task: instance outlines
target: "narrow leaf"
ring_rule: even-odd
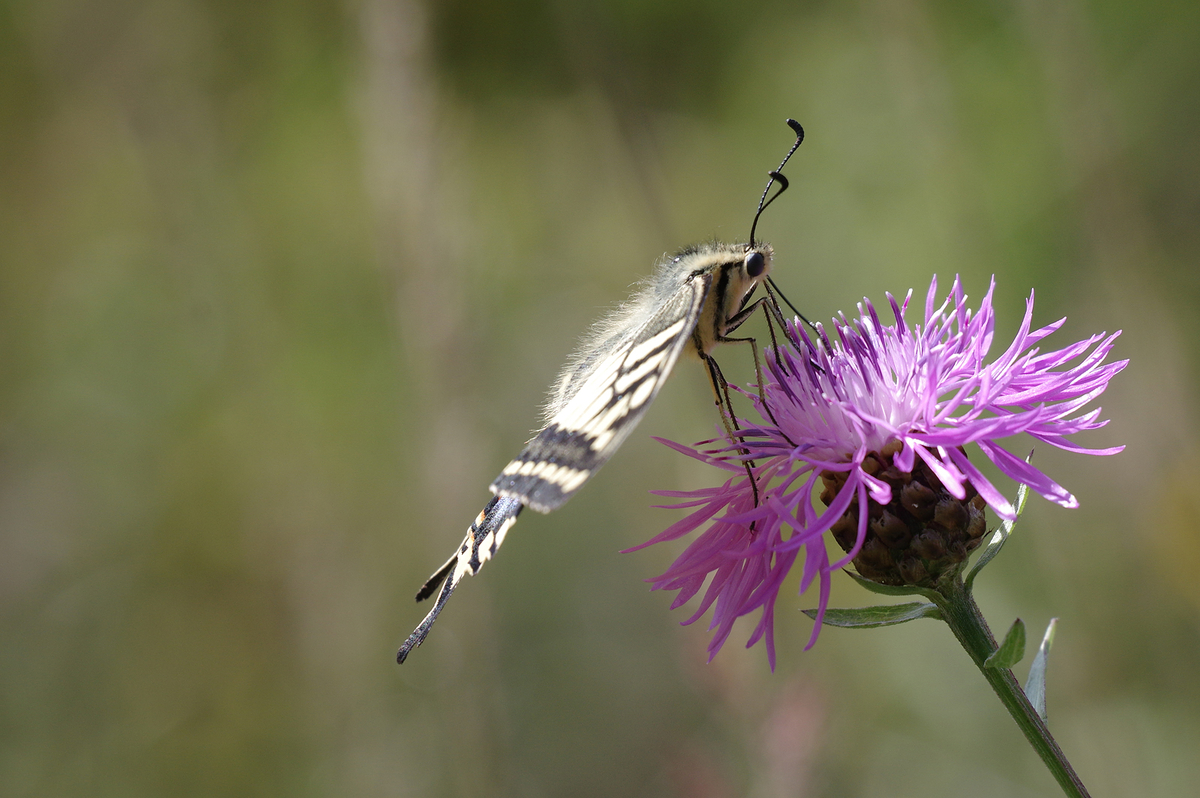
[[[1048,655],[1053,642],[1058,618],[1051,618],[1037,653],[1031,666],[1024,689],[1027,697],[1043,720],[1047,720],[1045,681]]]
[[[984,662],[984,668],[1007,669],[1012,667],[1023,659],[1026,639],[1025,625],[1019,617],[1014,622],[997,650],[990,655]]]
[[[1004,521],[999,529],[997,529],[965,579],[965,584],[969,592],[972,588],[974,579],[984,566],[988,564],[998,553],[1014,530],[1016,523],[1016,519],[1009,521]],[[1019,518],[1025,506],[1029,490],[1027,485],[1019,484],[1014,505],[1017,517]],[[1032,456],[1032,453],[1026,460],[1027,463]]]
[[[895,625],[920,618],[942,619],[941,613],[935,605],[922,602],[914,602],[898,605],[883,605],[861,608],[827,609],[821,620],[826,625],[848,628],[874,628]],[[817,609],[807,609],[802,612],[815,620],[818,613]]]

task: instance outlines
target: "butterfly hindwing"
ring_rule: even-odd
[[[591,367],[579,369],[566,389],[570,397],[490,486],[497,496],[517,498],[537,511],[548,512],[561,505],[608,460],[640,420],[692,336],[712,280],[711,273],[689,275],[639,328],[606,343],[582,362]]]
[[[396,661],[403,663],[411,651],[421,644],[459,582],[467,575],[477,573],[484,563],[493,556],[524,506],[519,500],[497,496],[492,499],[479,514],[468,530],[466,537],[446,563],[427,580],[416,596],[418,602],[437,594],[437,600],[424,619],[400,647]]]

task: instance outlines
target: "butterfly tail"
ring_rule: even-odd
[[[403,663],[411,651],[421,645],[448,599],[464,576],[477,574],[483,564],[495,554],[507,533],[524,506],[518,498],[496,496],[488,503],[471,525],[464,540],[455,552],[425,583],[415,596],[418,602],[428,599],[436,592],[437,598],[430,612],[401,646],[397,655],[397,663]]]

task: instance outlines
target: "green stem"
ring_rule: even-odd
[[[938,584],[936,595],[929,596],[940,609],[947,624],[994,690],[1030,743],[1054,776],[1066,794],[1078,798],[1090,798],[1089,794],[1051,734],[1046,724],[1029,701],[1011,670],[984,667],[984,662],[997,648],[997,644],[969,590],[963,583],[958,573]]]

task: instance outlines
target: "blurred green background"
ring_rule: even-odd
[[[463,585],[426,644],[401,669],[393,651],[425,612],[411,598],[489,497],[485,487],[534,427],[542,394],[578,334],[667,251],[709,237],[744,239],[763,182],[792,140],[783,118],[799,118],[809,137],[788,168],[794,187],[762,220],[781,286],[813,319],[960,273],[976,300],[996,274],[1000,338],[1011,335],[1034,287],[1038,324],[1069,317],[1053,344],[1123,327],[1116,355],[1133,360],[1101,402],[1114,423],[1081,442],[1129,447],[1116,458],[1085,458],[1039,448],[1038,463],[1081,498],[1074,512],[1034,499],[1018,536],[980,581],[979,601],[996,627],[1022,616],[1036,637],[1052,615],[1062,619],[1049,677],[1050,725],[1094,795],[1181,796],[1200,790],[1200,453],[1196,388],[1200,293],[1200,4],[1190,1],[793,2],[490,0],[300,2],[7,0],[0,7],[0,791],[6,796],[1057,796],[1058,789],[946,629],[930,621],[874,632],[830,630],[806,653],[811,595],[779,602],[780,668],[772,675],[744,620],[713,664],[704,664],[705,631],[643,585],[683,549],[677,543],[619,556],[678,517],[653,508],[646,489],[700,487],[712,477],[648,437],[697,441],[716,423],[703,371],[685,363],[611,466],[554,516],[526,513],[496,563]],[[845,577],[835,580],[834,605],[872,602]],[[745,358],[724,357],[735,378],[746,379]]]

